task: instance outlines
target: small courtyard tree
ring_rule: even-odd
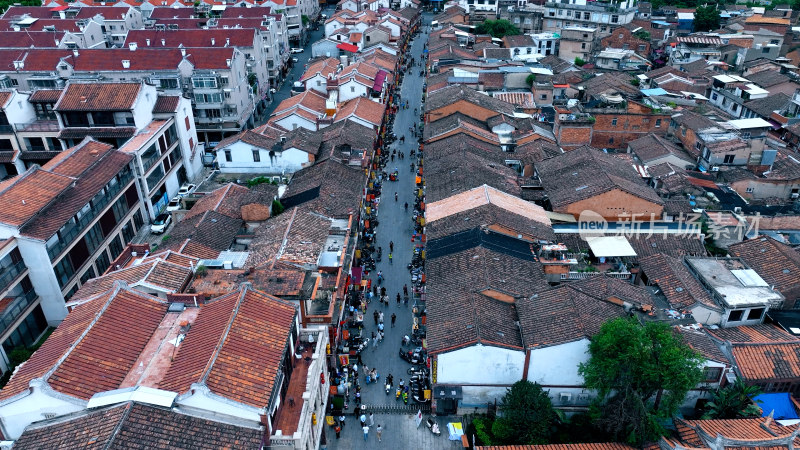
[[[599,392],[598,399],[592,409],[596,423],[616,440],[623,440],[633,444],[640,444],[648,440],[656,440],[663,430],[660,422],[676,412],[690,390],[702,380],[701,359],[668,324],[657,322],[648,322],[642,325],[634,318],[617,318],[604,323],[589,345],[589,361],[580,365],[579,371],[584,378],[586,386]]]
[[[491,429],[497,443],[506,444],[547,444],[557,417],[548,395],[539,384],[524,380],[521,380],[513,384],[507,391],[503,398],[500,408],[501,413],[494,422]]]

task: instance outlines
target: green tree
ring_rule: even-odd
[[[697,32],[711,31],[719,28],[720,19],[720,15],[715,4],[708,4],[710,5],[696,7],[695,14],[693,23],[694,31]]]
[[[500,19],[496,20],[487,20],[476,26],[476,34],[488,34],[496,38],[501,38],[505,36],[516,35],[520,35],[520,30],[509,21],[504,19]]]
[[[536,80],[536,74],[529,74],[526,78],[526,84],[531,87]]]
[[[539,384],[524,380],[515,383],[508,389],[502,400],[502,404],[499,409],[501,413],[492,425],[492,432],[498,444],[544,444],[549,442],[549,437],[557,418],[548,395]]]
[[[304,27],[307,27],[309,22],[310,22],[310,18],[306,15],[301,15],[301,17],[302,23]]]
[[[649,41],[650,41],[651,37],[651,34],[647,31],[643,29],[640,29],[633,33],[634,36],[642,40]]]
[[[744,383],[741,379],[737,379],[734,383],[722,389],[717,390],[714,394],[712,401],[707,404],[707,409],[703,416],[703,419],[734,419],[760,416],[761,410],[753,399],[762,393],[761,389],[756,386],[750,386]]]
[[[664,430],[660,422],[676,412],[688,392],[702,380],[701,359],[698,354],[684,343],[668,324],[657,322],[648,322],[642,325],[634,318],[617,318],[604,323],[589,345],[589,361],[580,365],[579,370],[588,388],[598,390],[598,398],[591,410],[598,426],[607,432],[616,440],[624,440],[632,444],[640,444],[648,440],[656,440]]]
[[[276,216],[283,212],[284,211],[284,207],[280,201],[278,200],[273,200],[271,207],[271,214],[272,216]]]
[[[581,67],[586,64],[586,61],[580,58],[581,57],[576,57],[574,61],[574,64],[579,67]]]

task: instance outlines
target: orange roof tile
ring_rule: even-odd
[[[783,380],[800,378],[800,342],[792,343],[766,343],[732,344],[732,354],[742,376],[748,381],[769,380],[779,379]]]
[[[334,123],[339,122],[353,116],[361,119],[377,127],[381,124],[385,110],[385,105],[362,97],[358,97],[343,104],[334,117]]]
[[[288,339],[297,314],[295,307],[289,303],[243,286],[242,289],[211,301],[203,307],[167,374],[158,387],[184,393],[192,383],[204,382],[213,393],[238,402],[257,407],[267,407],[281,362],[288,345]]]
[[[70,83],[53,109],[60,111],[112,111],[131,110],[138,96],[141,87],[141,83]]]
[[[90,332],[83,336],[47,380],[51,387],[59,392],[86,400],[92,397],[95,393],[119,388],[128,373],[166,314],[168,304],[156,298],[127,289],[118,289],[111,293],[107,306],[100,313],[96,321],[90,325]]]
[[[20,226],[24,224],[52,202],[56,197],[73,183],[74,179],[70,177],[49,172],[33,166],[26,172],[12,180],[0,190],[0,201],[4,206],[0,212],[0,222],[14,226]]]

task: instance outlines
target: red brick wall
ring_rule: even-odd
[[[650,46],[649,42],[640,39],[633,35],[631,31],[622,27],[620,27],[615,29],[610,35],[601,40],[601,48],[606,48],[627,49],[632,50],[643,56],[647,57],[650,53]],[[644,51],[639,50],[639,45],[645,45]]]
[[[626,148],[628,142],[650,134],[665,135],[670,121],[670,116],[662,114],[594,114],[595,120],[592,136],[591,145],[598,148],[615,148],[619,149]],[[660,119],[660,126],[656,127],[657,119]]]
[[[592,140],[592,130],[591,125],[586,124],[574,125],[568,124],[566,125],[560,124],[557,119],[554,128],[554,132],[558,145],[566,151],[585,145],[589,145]]]

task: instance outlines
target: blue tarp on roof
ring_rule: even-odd
[[[799,418],[790,397],[790,393],[770,393],[766,394],[762,394],[755,397],[753,399],[763,410],[762,416],[766,417],[774,410],[773,418],[777,420],[794,419],[798,419]]]
[[[643,89],[642,88],[641,93],[646,96],[654,96],[667,95],[668,93],[667,91],[662,88],[653,88],[651,89]]]

